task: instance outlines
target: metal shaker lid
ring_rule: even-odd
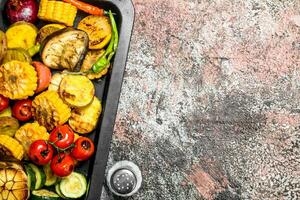
[[[109,169],[109,170],[106,178],[109,189],[116,195],[120,196],[125,197],[131,196],[138,191],[141,186],[142,181],[142,177],[141,172],[137,165],[129,161],[120,161],[116,163]]]

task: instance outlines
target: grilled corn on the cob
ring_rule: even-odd
[[[22,159],[24,155],[24,150],[22,145],[15,139],[7,135],[0,135],[0,157],[13,157],[19,160],[23,160]]]
[[[1,162],[0,167],[0,200],[24,200],[28,199],[29,195],[29,193],[28,178],[21,165],[15,163],[11,163]]]
[[[74,21],[77,13],[77,8],[71,4],[60,1],[48,0],[41,0],[38,13],[38,16],[40,19],[52,22],[62,23],[68,26],[73,26]]]
[[[32,103],[32,108],[34,119],[41,125],[45,127],[49,131],[56,127],[55,126],[63,124],[68,120],[71,115],[71,110],[63,101],[59,96],[57,92],[48,90],[36,96]]]
[[[26,62],[16,61],[11,61],[4,64],[0,67],[0,94],[11,99],[24,99],[28,97],[33,95],[35,90],[37,87],[37,74],[33,66]]]
[[[72,129],[76,132],[83,134],[86,134],[94,130],[96,126],[99,116],[101,112],[101,102],[96,98],[98,97],[94,97],[92,103],[85,107],[81,108],[76,108],[72,110],[72,114],[70,119],[69,120],[69,124]]]
[[[28,154],[31,143],[37,140],[47,140],[49,139],[49,135],[45,127],[41,126],[36,122],[32,123],[28,123],[24,125],[18,129],[15,135],[15,138],[21,143],[24,148],[25,152]]]

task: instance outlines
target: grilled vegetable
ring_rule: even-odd
[[[30,120],[32,118],[32,114],[31,110],[32,106],[32,100],[28,99],[22,99],[24,100],[20,100],[15,103],[12,108],[12,115],[19,120],[24,122]]]
[[[44,126],[47,130],[51,130],[56,127],[55,126],[63,124],[68,120],[71,114],[71,110],[63,101],[59,96],[57,92],[51,91],[47,91],[43,92],[34,98],[32,105],[33,107],[33,114],[34,118],[39,124]]]
[[[25,49],[21,48],[11,48],[13,49],[8,49],[5,56],[4,56],[2,64],[3,63],[7,63],[7,62],[15,60],[25,62],[31,63],[32,59],[31,61],[31,56],[29,54]]]
[[[12,117],[7,116],[5,117],[0,117],[0,135],[8,135],[12,137],[14,136],[19,127],[19,125],[18,120]]]
[[[17,167],[13,166],[0,166],[0,199],[3,200],[27,200],[29,196],[29,192],[28,179],[26,174],[23,170],[21,166]]]
[[[39,18],[43,20],[53,22],[62,23],[68,26],[73,26],[74,21],[77,13],[77,8],[74,6],[70,4],[59,1],[51,0],[41,0],[38,13],[38,18]]]
[[[46,186],[50,186],[54,185],[57,181],[58,180],[57,175],[56,177],[52,171],[51,172],[50,164],[43,166],[43,169],[45,173],[46,177],[45,187]]]
[[[46,89],[50,83],[51,77],[51,72],[49,68],[42,63],[37,61],[33,61],[32,64],[37,72],[38,78],[38,84],[37,88],[35,92],[38,93]]]
[[[21,48],[26,49],[26,50],[35,45],[36,38],[38,30],[37,29],[33,24],[26,22],[22,21],[20,22],[14,23],[13,25],[9,27],[9,28],[6,32],[7,42],[8,48]]]
[[[10,23],[14,23],[20,21],[25,21],[33,23],[35,23],[37,19],[38,8],[38,4],[37,1],[33,0],[8,0],[5,5],[5,11]]]
[[[71,154],[76,160],[81,161],[87,160],[93,155],[94,151],[94,144],[92,140],[86,137],[82,137],[77,140],[76,139],[75,145],[71,152]]]
[[[82,134],[86,134],[94,130],[97,124],[98,119],[101,112],[101,104],[97,97],[94,97],[92,103],[85,107],[81,108],[76,108],[72,110],[71,118],[69,120],[69,124],[74,131]]]
[[[60,184],[59,183],[55,185],[55,190],[58,195],[63,199],[69,199],[63,195],[60,190]]]
[[[72,157],[68,154],[62,153],[58,153],[60,154],[55,155],[52,160],[50,165],[51,169],[55,175],[59,176],[60,177],[65,177],[71,174],[74,169],[74,161]]]
[[[27,165],[29,166],[27,167],[30,167],[34,173],[36,180],[36,182],[34,188],[31,189],[35,190],[40,189],[44,186],[46,180],[46,176],[42,168],[39,167],[31,163]]]
[[[71,106],[78,107],[83,107],[89,104],[93,100],[94,92],[95,94],[95,89],[93,84],[87,77],[80,75],[66,75],[62,80],[59,87],[59,93],[61,98]]]
[[[0,64],[2,60],[6,53],[7,47],[7,41],[5,33],[0,30]]]
[[[9,107],[9,99],[0,94],[0,112],[1,112],[7,108]]]
[[[84,72],[89,71],[92,69],[93,64],[95,64],[98,59],[105,54],[105,50],[101,49],[102,50],[92,50],[88,51],[87,55],[86,55],[81,68],[80,71]],[[90,80],[97,79],[98,79],[107,74],[109,68],[109,64],[106,68],[101,71],[97,73],[87,73],[86,75]]]
[[[32,57],[40,51],[40,45],[38,42],[37,44],[31,47],[27,50],[28,54]]]
[[[88,35],[83,31],[72,28],[69,27],[55,32],[47,37],[42,46],[41,53],[41,57],[45,65],[53,69],[67,69],[71,71],[79,71],[80,67],[88,48]]]
[[[87,189],[87,182],[85,177],[81,174],[76,172],[72,172],[69,176],[62,179],[59,185],[60,187],[60,191],[62,194],[64,196],[68,198],[79,198],[83,196],[86,193]],[[76,190],[75,190],[72,188],[76,188]]]
[[[0,67],[0,94],[11,99],[24,99],[28,97],[33,95],[35,90],[37,86],[37,74],[33,66],[32,66],[26,62],[15,61],[11,61],[4,64]]]
[[[93,64],[92,68],[92,72],[94,73],[98,73],[110,66],[110,61],[114,55],[118,46],[119,39],[118,32],[115,20],[111,11],[109,11],[109,15],[111,23],[112,29],[112,37],[108,46],[103,56],[99,58],[95,64]]]
[[[61,24],[48,24],[44,26],[38,31],[38,33],[36,41],[38,43],[42,43],[46,38],[48,36],[53,33],[66,27],[65,25]]]
[[[54,152],[54,150],[51,144],[44,140],[37,140],[32,143],[31,144],[29,149],[29,153],[28,153],[31,160],[33,162],[37,165],[45,165],[49,163],[53,156]]]
[[[78,25],[78,29],[85,31],[88,34],[89,38],[89,48],[92,49],[101,49],[108,44],[111,38],[112,30],[110,23],[109,18],[105,16],[100,16],[90,15],[81,20]]]
[[[63,78],[66,74],[62,73],[57,73],[53,75],[51,79],[50,84],[48,88],[48,90],[49,90],[53,91],[58,92],[60,83]]]
[[[10,117],[12,116],[12,114],[11,107],[9,107],[7,108],[1,112],[0,113],[0,117],[7,117],[5,116]]]
[[[59,200],[61,199],[59,195],[58,195],[54,192],[44,189],[40,189],[42,190],[37,190],[33,191],[31,196],[31,200]]]
[[[57,126],[55,129],[54,128],[50,134],[49,141],[53,143],[56,147],[63,149],[70,147],[70,145],[72,145],[74,141],[74,133],[72,129],[66,124],[62,125]]]
[[[77,7],[78,9],[90,14],[95,15],[101,16],[105,14],[105,11],[102,9],[98,7],[94,6],[91,5],[77,0],[64,0],[64,1],[73,5]]]
[[[35,122],[33,123],[27,123],[19,128],[20,129],[16,131],[15,137],[22,145],[26,153],[28,154],[31,143],[37,140],[48,140],[49,136],[45,127],[39,125],[39,124]]]
[[[36,182],[36,178],[35,174],[33,170],[29,165],[25,165],[24,167],[26,171],[28,178],[28,185],[30,190],[34,190],[35,188]]]
[[[13,138],[7,135],[0,135],[0,157],[12,157],[18,160],[22,160],[22,159],[24,155],[24,150],[21,144],[19,144],[19,142]]]

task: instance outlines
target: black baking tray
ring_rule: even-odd
[[[89,189],[85,197],[81,198],[87,200],[95,200],[100,199],[102,188],[105,178],[105,172],[109,151],[117,110],[118,104],[127,57],[134,19],[134,8],[131,0],[81,0],[93,5],[104,8],[106,10],[110,10],[114,13],[119,33],[119,42],[117,51],[113,60],[111,71],[103,78],[97,81],[93,81],[95,86],[96,91],[95,95],[102,101],[102,112],[95,131],[87,135],[89,137],[94,140],[96,149],[95,154],[90,160],[81,163],[76,169],[87,176],[88,180]],[[0,10],[2,14],[0,16],[0,27],[3,31],[7,30],[9,23],[3,11],[6,0],[0,0]],[[75,28],[81,19],[88,15],[88,14],[78,10],[77,16],[75,22]],[[47,23],[39,20],[35,25],[39,28]]]

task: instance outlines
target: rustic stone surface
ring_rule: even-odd
[[[127,159],[131,160],[140,166],[144,179],[143,188],[130,199],[142,200],[157,200],[232,199],[300,199],[300,68],[300,0],[239,0],[134,0],[136,18],[122,90],[109,161],[108,168],[116,161]],[[102,199],[117,199],[109,195]]]

